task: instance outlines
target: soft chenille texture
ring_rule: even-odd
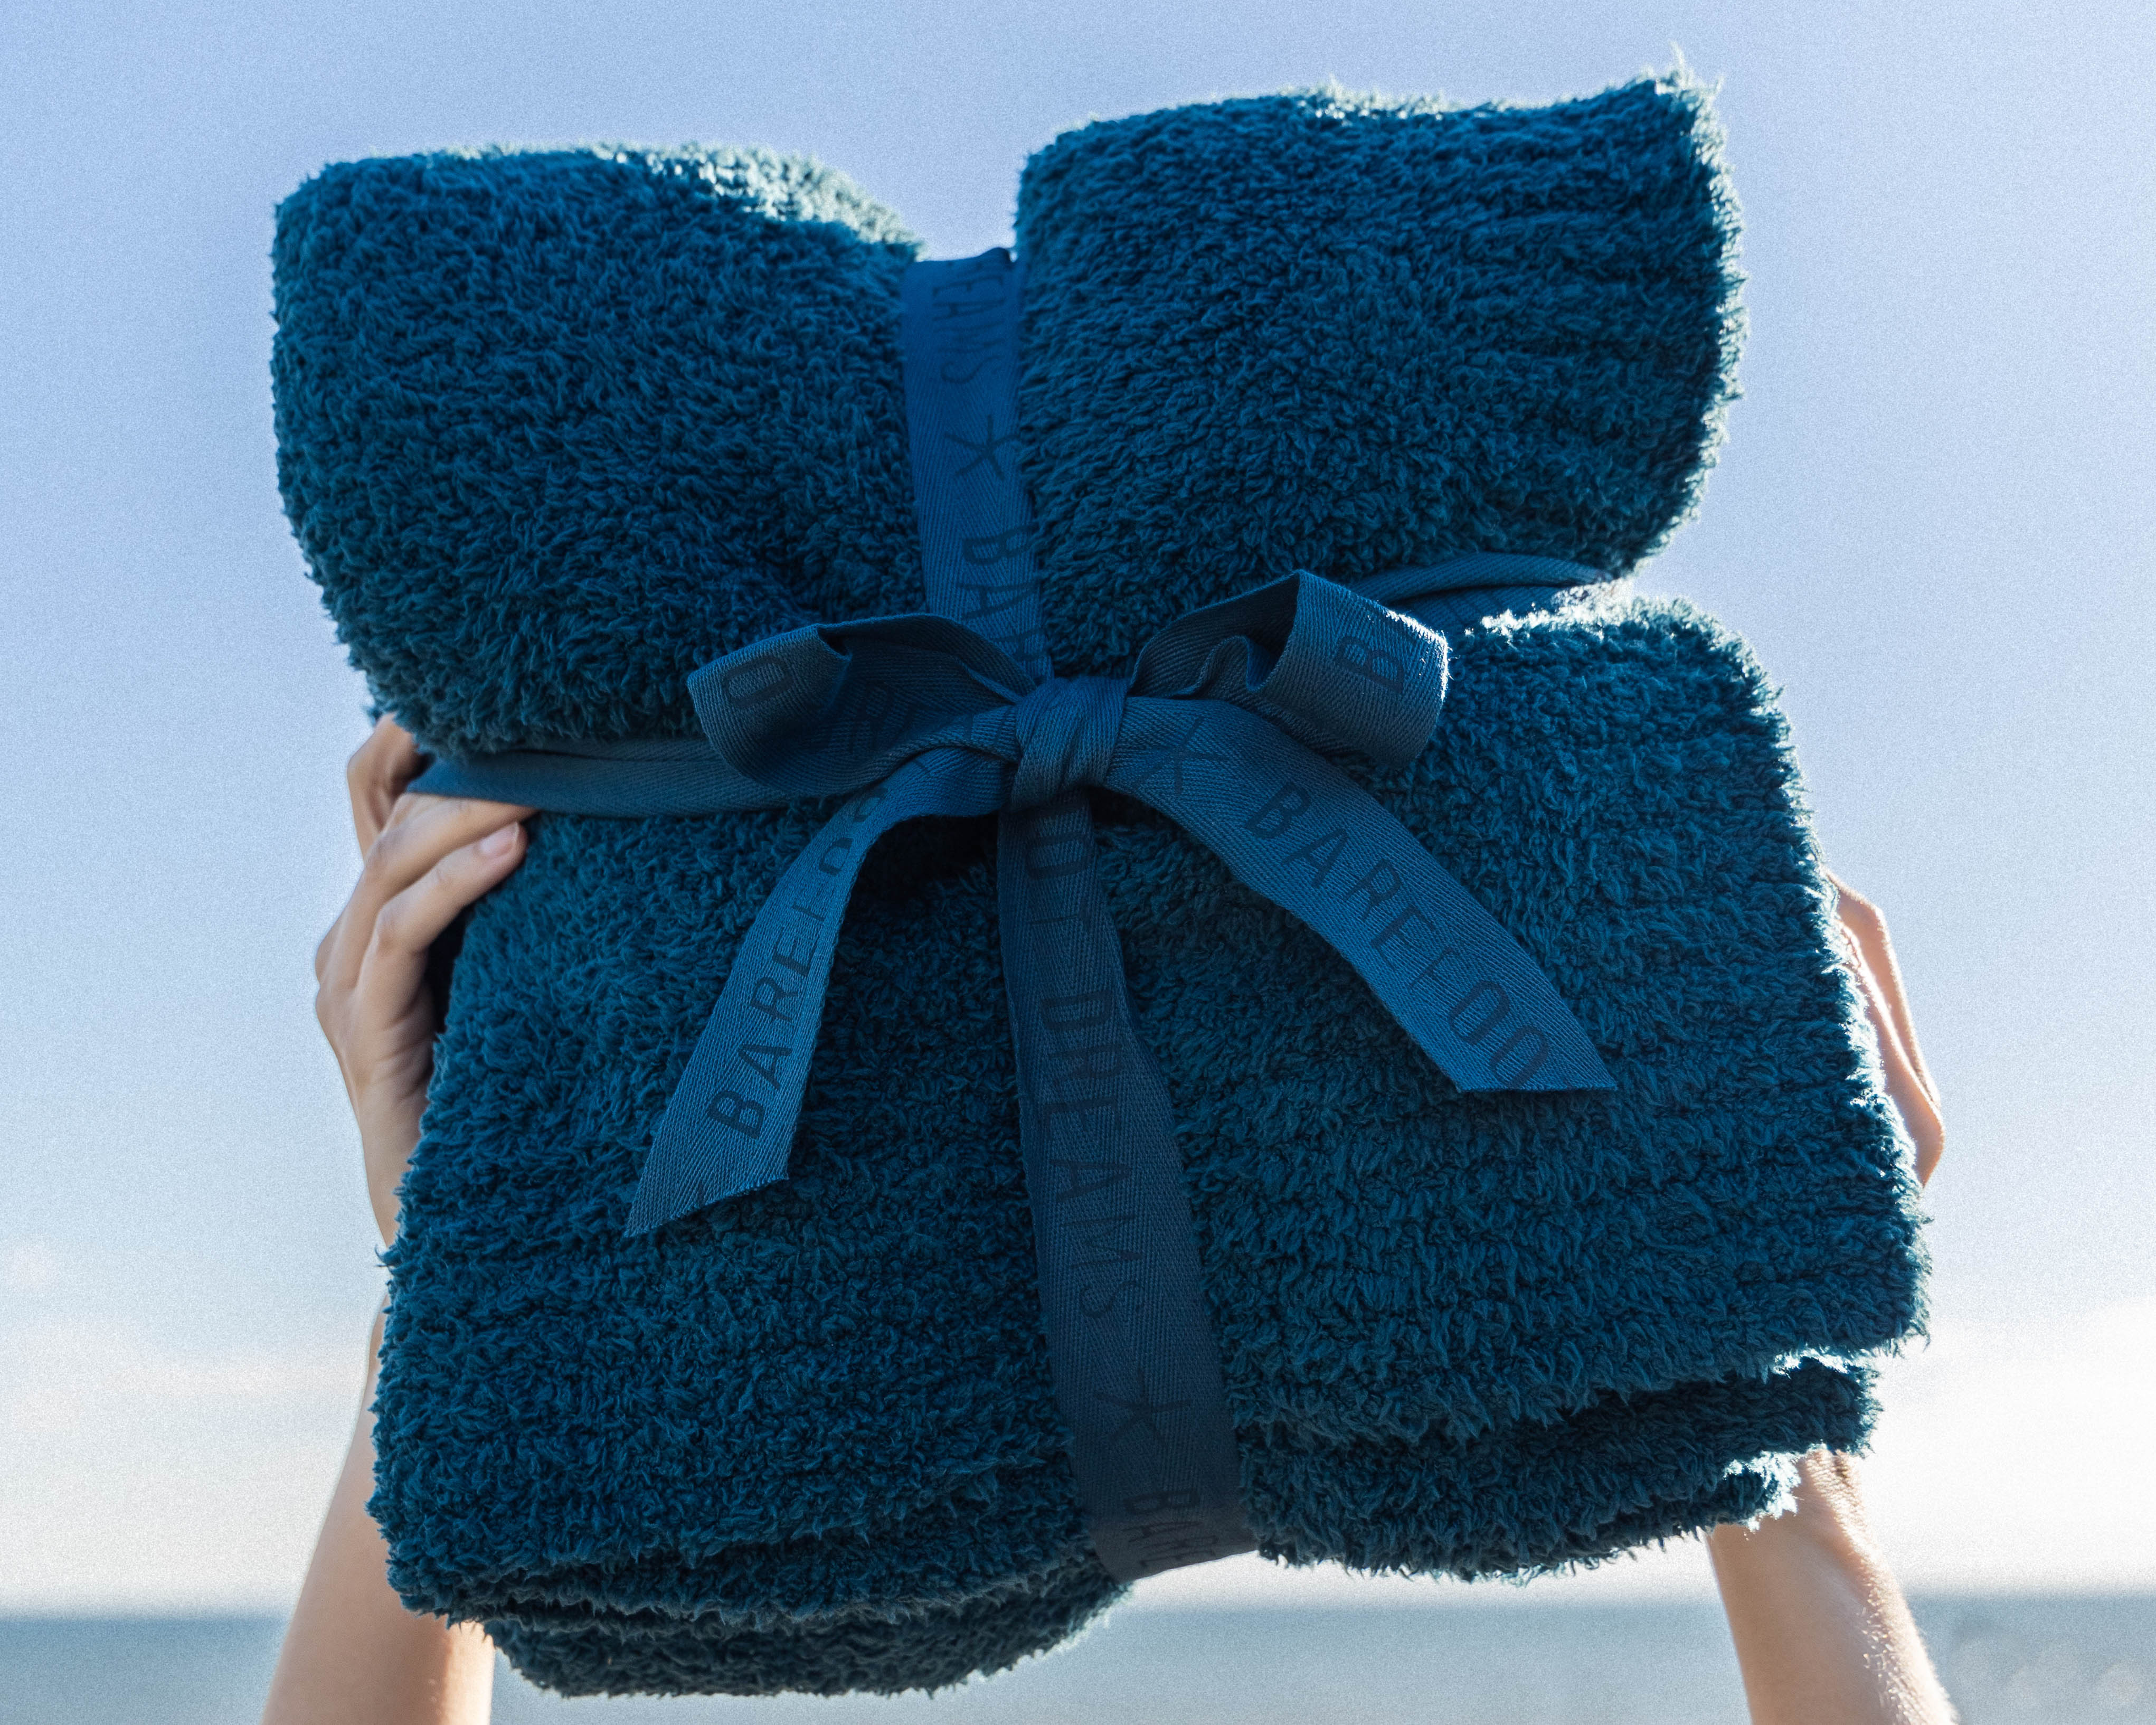
[[[1341,959],[1156,814],[1098,793],[1102,871],[1141,1023],[1170,1086],[1255,1530],[1276,1558],[1470,1575],[1537,1570],[1759,1512],[1778,1501],[1780,1455],[1865,1438],[1869,1378],[1836,1363],[1907,1337],[1922,1312],[1913,1182],[1830,927],[1794,762],[1770,689],[1741,643],[1681,602],[1638,599],[1620,583],[1453,634],[1453,689],[1435,741],[1412,767],[1363,780],[1549,971],[1617,1081],[1609,1095],[1462,1095],[1413,1047]],[[622,1230],[654,1127],[752,916],[819,812],[797,808],[700,819],[539,819],[526,860],[465,932],[422,1141],[406,1183],[377,1409],[377,1516],[408,1601],[492,1624],[521,1668],[562,1691],[904,1690],[998,1669],[1071,1634],[1118,1592],[1086,1548],[1040,1338],[985,822],[918,823],[879,847],[842,935],[789,1182],[631,1241]],[[1451,110],[1307,93],[1169,110],[1070,133],[1028,165],[1017,223],[1028,274],[1021,425],[1058,669],[1108,672],[1173,616],[1298,566],[1344,579],[1472,548],[1549,554],[1625,572],[1692,506],[1730,390],[1737,337],[1733,211],[1699,90],[1650,80],[1544,110]],[[834,173],[752,151],[579,150],[374,160],[326,168],[280,210],[275,368],[280,482],[312,573],[378,701],[441,752],[690,732],[683,677],[703,660],[785,627],[922,608],[895,318],[914,247],[895,218]]]

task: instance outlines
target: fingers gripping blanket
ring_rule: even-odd
[[[1637,598],[1618,578],[1450,615],[1443,719],[1419,756],[1354,777],[1530,955],[1599,1053],[1609,1091],[1465,1091],[1432,1064],[1342,956],[1156,809],[1106,788],[1087,793],[1137,1029],[1166,1086],[1250,1535],[1275,1558],[1466,1575],[1535,1571],[1765,1511],[1792,1452],[1861,1442],[1871,1411],[1861,1356],[1909,1334],[1921,1316],[1912,1180],[1846,980],[1781,720],[1743,644],[1681,602]],[[810,799],[714,814],[541,816],[525,863],[464,931],[422,1141],[405,1185],[377,1404],[376,1514],[409,1604],[486,1621],[526,1672],[563,1691],[904,1690],[998,1669],[1071,1634],[1120,1591],[1091,1540],[1045,1344],[998,931],[993,819],[918,819],[876,845],[842,923],[786,1182],[627,1235],[653,1136],[754,916],[831,805]],[[1479,551],[1543,557],[1621,577],[1690,511],[1729,393],[1737,333],[1733,212],[1699,91],[1647,80],[1553,108],[1451,110],[1316,94],[1219,103],[1085,127],[1033,158],[1019,195],[1024,317],[1016,424],[982,428],[983,459],[1022,463],[1055,670],[1114,677],[1173,619],[1301,568],[1347,584]],[[917,250],[896,219],[834,173],[752,151],[570,150],[382,159],[327,168],[280,210],[275,373],[281,486],[313,575],[378,701],[444,758],[697,737],[690,672],[793,629],[927,610],[899,335],[901,285]]]

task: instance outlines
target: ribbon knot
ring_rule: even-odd
[[[1070,678],[1051,676],[1028,692],[1010,710],[1016,737],[1017,760],[1007,807],[1017,811],[1045,804],[1067,790],[1106,784],[1124,715],[1129,680],[1094,676]]]

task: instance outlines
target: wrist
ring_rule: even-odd
[[[368,1123],[362,1113],[361,1132],[363,1161],[369,1203],[385,1246],[394,1243],[398,1231],[399,1191],[418,1137],[416,1122],[401,1117]]]
[[[398,1202],[393,1189],[386,1195],[370,1190],[370,1206],[382,1245],[385,1249],[394,1245],[398,1237],[399,1216]]]
[[[1821,1450],[1801,1459],[1793,1508],[1749,1528],[1732,1525],[1715,1529],[1707,1543],[1755,1725],[1813,1725],[1827,1719],[1861,1725],[1945,1725],[1953,1716],[1902,1595],[1870,1530],[1851,1460]]]
[[[1881,1558],[1864,1510],[1854,1463],[1850,1458],[1820,1449],[1799,1459],[1797,1481],[1790,1507],[1751,1527],[1727,1523],[1713,1530],[1709,1543],[1719,1563],[1723,1556],[1804,1548],[1853,1569],[1877,1566]]]

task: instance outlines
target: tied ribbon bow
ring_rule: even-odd
[[[1608,1089],[1612,1081],[1584,1031],[1533,960],[1383,807],[1325,756],[1356,752],[1387,768],[1409,763],[1427,744],[1445,696],[1448,654],[1444,635],[1334,583],[1303,572],[1178,619],[1147,644],[1129,679],[1035,677],[966,624],[925,613],[800,629],[729,655],[692,675],[690,692],[713,752],[740,783],[737,807],[833,796],[847,799],[780,878],[752,925],[660,1126],[630,1211],[631,1235],[784,1178],[839,924],[860,868],[877,837],[906,819],[1069,806],[1076,819],[1033,821],[1022,872],[1037,888],[1092,870],[1083,788],[1102,787],[1150,804],[1217,854],[1242,883],[1298,916],[1352,964],[1417,1045],[1465,1091]],[[1060,915],[1031,916],[1006,892],[999,916],[1023,1075],[1078,1059],[1077,1033],[1106,1016],[1127,1014],[1116,943],[1096,889]],[[1043,994],[1037,978],[1069,972],[1072,943],[1106,943],[1093,987]],[[1115,1109],[1115,1101],[1034,1096],[1029,1106]]]

